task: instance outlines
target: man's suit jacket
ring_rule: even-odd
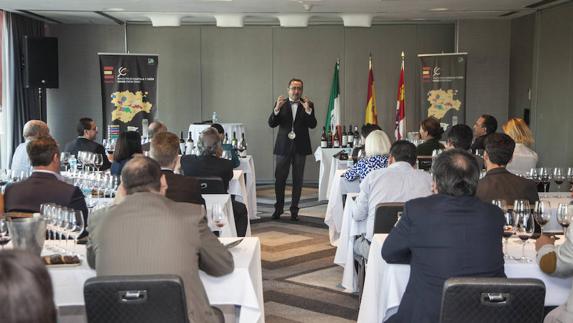
[[[477,189],[476,196],[486,203],[491,203],[492,200],[497,199],[504,199],[509,205],[513,205],[514,200],[519,199],[525,199],[529,201],[532,207],[534,202],[539,200],[536,183],[534,181],[520,177],[511,173],[504,168],[496,168],[487,172],[486,176],[479,181]]]
[[[308,155],[312,154],[311,145],[308,128],[313,129],[317,126],[317,121],[315,117],[313,104],[310,115],[307,113],[301,103],[298,104],[294,125],[294,131],[297,137],[293,140],[288,138],[288,134],[293,128],[292,108],[290,100],[287,100],[276,116],[274,113],[274,108],[269,117],[268,122],[269,126],[273,128],[279,126],[279,130],[276,139],[273,153],[276,155],[288,155],[292,153],[296,153],[302,155]]]
[[[386,239],[382,249],[382,256],[387,263],[410,263],[411,270],[408,283],[397,313],[390,318],[390,322],[439,322],[439,317],[443,284],[448,278],[473,276],[486,277],[505,277],[502,244],[504,217],[500,209],[489,203],[485,203],[474,197],[456,197],[439,194],[412,200],[406,203],[402,217]]]
[[[175,202],[157,193],[141,192],[129,195],[120,203],[110,207],[90,221],[88,226],[91,231],[88,243],[88,259],[95,257],[95,268],[98,276],[117,275],[175,274],[182,278],[186,294],[189,318],[191,322],[219,322],[213,313],[199,275],[199,269],[213,276],[223,276],[233,271],[234,265],[232,256],[210,231],[207,225],[204,208],[199,205]]]
[[[23,181],[11,184],[6,187],[4,199],[5,199],[5,204],[4,208],[6,212],[40,212],[40,205],[46,203],[54,203],[58,205],[82,211],[85,220],[87,220],[88,211],[83,193],[78,187],[66,183],[60,180],[53,174],[41,172],[33,172],[30,177]]]
[[[94,153],[103,155],[103,164],[100,170],[106,170],[111,167],[111,163],[107,157],[107,153],[104,147],[100,144],[94,141],[92,141],[83,137],[79,137],[74,140],[66,144],[64,151],[76,156],[77,156],[78,151],[88,151]]]
[[[168,188],[165,196],[170,199],[177,202],[184,202],[205,205],[205,201],[201,195],[201,189],[199,181],[195,178],[190,176],[184,176],[179,174],[175,174],[173,171],[163,169],[162,172],[165,176],[167,182]]]
[[[182,173],[186,176],[202,177],[211,176],[216,176],[222,178],[225,187],[225,191],[228,191],[229,183],[233,176],[233,168],[232,161],[214,156],[204,156],[186,155],[181,157],[180,161]]]

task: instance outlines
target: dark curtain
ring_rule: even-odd
[[[24,141],[22,134],[22,130],[25,123],[30,120],[36,119],[46,121],[46,110],[45,89],[43,89],[42,100],[41,105],[37,88],[26,88],[24,82],[24,58],[23,54],[24,42],[24,37],[29,36],[40,37],[44,36],[44,23],[40,21],[12,13],[10,16],[10,35],[13,41],[11,50],[14,60],[14,83],[12,89],[14,100],[13,127],[13,141],[12,154],[20,143]]]

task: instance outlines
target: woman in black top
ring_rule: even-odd
[[[421,122],[419,133],[421,138],[424,142],[417,146],[417,156],[431,156],[434,150],[439,149],[444,149],[444,147],[439,141],[444,131],[443,130],[438,119],[433,117],[429,117]]]
[[[124,165],[136,154],[143,154],[141,143],[141,137],[139,133],[135,131],[121,132],[118,138],[113,156],[113,162],[110,170],[111,174],[116,176],[120,176]]]

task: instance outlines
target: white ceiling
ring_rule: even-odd
[[[242,21],[246,24],[278,24],[280,15],[294,15],[300,18],[308,17],[311,23],[342,23],[344,15],[352,14],[366,22],[380,23],[398,21],[436,21],[463,19],[482,19],[497,18],[506,13],[517,11],[511,18],[531,13],[543,6],[532,9],[526,7],[542,0],[159,0],[0,0],[0,7],[9,11],[19,11],[23,10],[64,23],[115,24],[114,20],[94,12],[100,12],[124,22],[141,22],[148,23],[152,21],[151,17],[174,19],[184,24],[203,23],[211,24],[216,22],[225,21],[235,23]],[[553,5],[569,0],[557,0],[546,5]],[[346,16],[344,22],[347,26],[349,21]]]

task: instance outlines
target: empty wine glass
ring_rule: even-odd
[[[570,190],[573,190],[573,167],[569,167],[567,170],[567,174],[566,176],[568,181],[570,185]]]
[[[541,228],[541,232],[543,232],[543,228],[549,221],[551,217],[551,209],[550,202],[548,201],[536,201],[534,207],[533,211],[534,217],[537,222]]]
[[[525,246],[528,240],[533,234],[535,230],[535,222],[533,218],[530,213],[530,208],[528,200],[515,200],[513,209],[515,218],[515,232],[519,239],[523,242],[522,247],[522,255],[520,260],[525,262],[529,262],[532,260],[525,256]]]
[[[78,236],[79,237],[84,230],[85,229],[85,225],[83,217],[83,214],[81,210],[71,210],[73,211],[69,213],[69,217],[70,229],[68,233],[69,235],[74,241],[77,245]]]
[[[100,154],[94,154],[93,157],[94,164],[96,168],[97,171],[100,171],[101,166],[103,166],[103,160],[104,156]]]
[[[558,186],[558,191],[561,191],[560,187],[561,185],[564,181],[566,177],[562,168],[555,168],[553,172],[553,179]]]
[[[7,226],[6,220],[2,219],[0,219],[0,245],[3,250],[5,246],[11,239],[9,235],[8,224]]]
[[[569,204],[560,203],[558,204],[557,213],[557,219],[558,223],[562,226],[564,233],[565,237],[567,237],[567,230],[570,224],[571,220],[570,216],[571,216],[569,209]]]
[[[68,171],[69,160],[71,155],[70,154],[69,152],[61,152],[60,155],[60,161],[63,165],[64,167],[64,171]]]

